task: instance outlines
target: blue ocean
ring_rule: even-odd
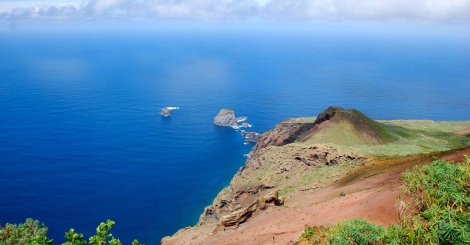
[[[209,23],[193,26],[183,23],[132,28],[138,23],[93,27],[72,23],[57,27],[47,22],[31,27],[18,23],[16,30],[9,30],[4,22],[0,31],[0,224],[24,222],[26,218],[38,219],[49,228],[49,235],[57,245],[64,242],[64,233],[72,228],[88,237],[93,235],[98,223],[111,219],[117,223],[112,233],[127,245],[135,238],[146,244],[159,244],[161,238],[196,223],[205,206],[210,205],[217,193],[229,184],[231,178],[242,165],[253,144],[246,145],[238,130],[213,125],[213,118],[221,108],[232,108],[238,116],[246,116],[252,127],[248,130],[263,133],[288,117],[314,116],[331,105],[357,109],[375,119],[470,120],[470,36],[464,27],[452,26],[373,24],[312,23],[297,27],[295,23],[280,25],[222,24],[214,27]],[[169,119],[159,115],[161,109],[168,106],[179,107]]]

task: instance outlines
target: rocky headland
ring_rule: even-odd
[[[212,204],[205,208],[196,226],[184,228],[172,236],[163,238],[161,244],[284,244],[295,241],[306,225],[327,225],[343,219],[357,217],[385,225],[390,225],[398,222],[398,215],[395,206],[395,200],[400,191],[400,173],[414,165],[428,162],[431,156],[456,157],[455,149],[464,149],[458,153],[466,152],[470,153],[470,139],[465,136],[470,126],[470,122],[447,123],[423,121],[410,122],[396,121],[375,121],[356,110],[346,110],[339,107],[330,107],[315,117],[307,118],[287,119],[268,132],[258,136],[257,143],[250,152],[246,162],[237,172],[228,186],[219,193]],[[215,125],[231,126],[236,120],[232,110],[221,110],[214,120]],[[388,150],[403,147],[406,155],[398,155]],[[429,142],[439,144],[436,148],[429,149]],[[421,154],[413,154],[418,147]],[[425,125],[426,130],[422,130],[420,125]],[[433,131],[442,129],[438,134]],[[453,132],[464,132],[459,135]]]

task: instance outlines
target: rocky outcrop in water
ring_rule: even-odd
[[[177,110],[181,108],[179,107],[166,107],[162,109],[160,113],[163,117],[168,117],[172,116],[172,112],[170,111],[175,110]]]
[[[241,126],[243,128],[248,128],[252,126],[248,123],[246,122],[243,122]]]
[[[242,136],[246,137],[245,138],[245,142],[256,142],[261,138],[261,134],[254,132],[249,132],[242,130],[241,132]]]
[[[234,111],[230,109],[221,109],[214,119],[214,124],[218,126],[236,126],[238,122],[236,117]]]
[[[168,108],[166,107],[162,109],[160,113],[163,117],[169,117],[173,114],[171,114],[171,110]]]

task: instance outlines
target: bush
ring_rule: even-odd
[[[51,244],[52,240],[47,239],[46,235],[48,230],[44,224],[40,224],[38,220],[28,219],[23,223],[18,225],[6,223],[5,227],[0,227],[0,245],[15,245],[34,244],[39,242],[43,242],[40,244]]]
[[[336,245],[349,245],[353,244],[362,245],[366,245],[379,244],[383,238],[384,234],[384,228],[381,226],[372,224],[364,220],[356,219],[351,219],[353,220],[348,220],[341,223],[332,227],[329,232],[329,243]]]
[[[396,226],[389,236],[389,240],[399,240],[404,243],[413,244],[470,244],[470,158],[465,155],[465,161],[461,163],[445,162],[436,160],[431,165],[427,165],[420,168],[416,167],[411,171],[407,172],[402,175],[405,183],[402,189],[405,196],[400,198],[407,209],[400,225]]]
[[[53,245],[53,240],[46,237],[47,231],[47,227],[43,224],[39,224],[38,220],[27,219],[25,223],[17,226],[16,225],[8,224],[3,228],[0,227],[0,245]],[[114,226],[116,222],[109,220],[106,222],[102,222],[96,229],[96,235],[89,238],[89,245],[122,245],[119,239],[116,238],[109,232]],[[66,242],[62,245],[80,245],[88,243],[84,238],[83,234],[76,233],[74,229],[71,229],[65,233]],[[135,240],[134,240],[131,245],[144,245]]]

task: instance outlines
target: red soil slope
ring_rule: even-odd
[[[272,207],[264,212],[260,212],[247,222],[242,224],[236,229],[213,233],[214,225],[189,228],[163,240],[161,244],[273,244],[286,244],[295,240],[302,232],[306,226],[319,225],[328,225],[348,218],[361,218],[376,223],[388,226],[398,222],[398,215],[395,206],[396,200],[400,192],[400,182],[399,177],[402,172],[417,164],[421,165],[430,163],[430,156],[423,156],[399,159],[376,159],[348,174],[345,178],[341,179],[333,185],[320,189],[305,191],[300,191],[289,199],[286,207],[278,206]],[[470,155],[470,148],[439,156],[442,160],[459,162],[463,160],[463,154]]]

